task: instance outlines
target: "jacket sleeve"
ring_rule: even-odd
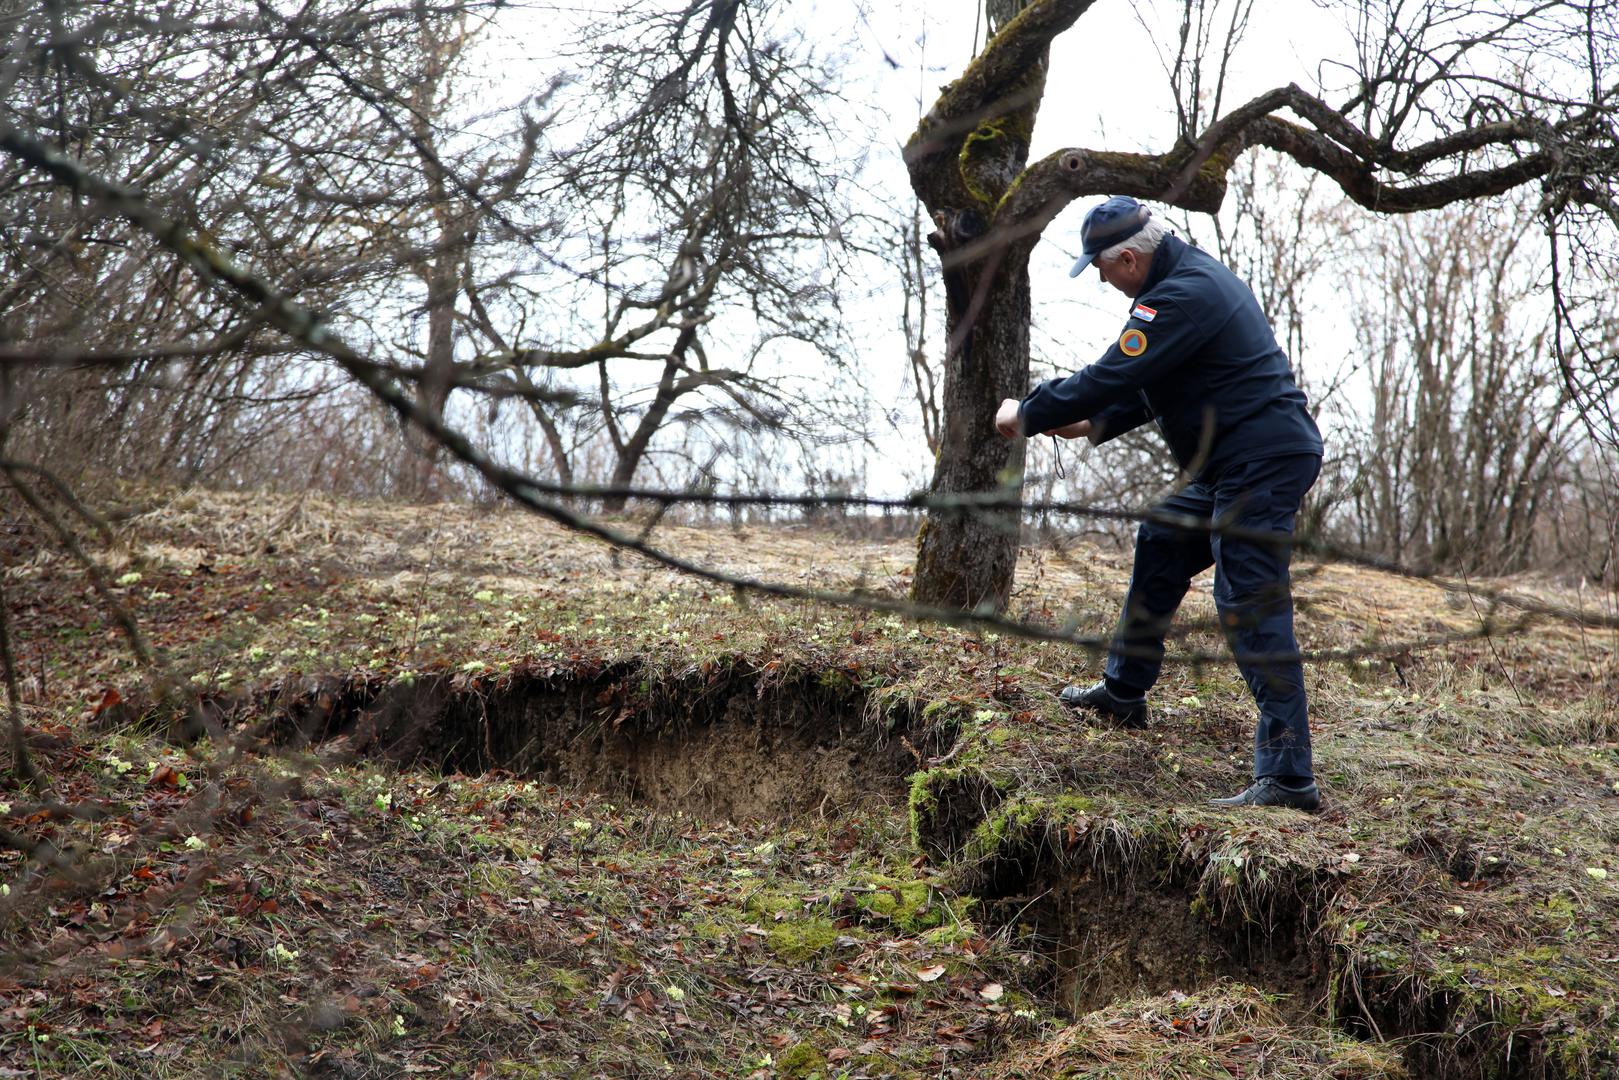
[[[1067,377],[1050,380],[1036,387],[1021,403],[1020,411],[1025,435],[1036,434],[1080,420],[1093,418],[1114,406],[1126,407],[1121,417],[1134,417],[1131,404],[1141,389],[1170,375],[1212,335],[1170,301],[1158,301],[1154,318],[1150,322],[1131,316],[1118,338],[1098,361]],[[1148,418],[1145,408],[1130,427],[1138,426]]]
[[[1153,415],[1142,401],[1138,398],[1133,401],[1127,401],[1110,406],[1090,418],[1093,424],[1101,427],[1101,437],[1095,440],[1096,445],[1110,441],[1132,430],[1153,419]]]

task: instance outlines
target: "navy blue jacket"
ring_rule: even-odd
[[[1132,303],[1132,314],[1118,340],[1094,363],[1072,375],[1043,383],[1022,400],[1020,412],[1025,435],[1032,435],[1088,418],[1103,425],[1101,441],[1107,441],[1154,418],[1181,469],[1193,468],[1200,479],[1215,479],[1226,467],[1256,459],[1322,451],[1322,440],[1288,362],[1252,292],[1235,274],[1207,253],[1169,235],[1155,251],[1143,289]]]

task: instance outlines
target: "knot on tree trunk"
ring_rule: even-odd
[[[946,294],[947,308],[953,320],[966,314],[970,299],[970,282],[964,265],[948,257],[951,252],[983,236],[988,231],[988,221],[981,212],[973,207],[958,210],[938,210],[933,215],[937,230],[927,237],[928,242],[940,255]]]
[[[1088,167],[1088,161],[1083,151],[1078,149],[1070,149],[1063,152],[1059,158],[1058,164],[1061,171],[1072,176],[1077,176],[1084,173]]]

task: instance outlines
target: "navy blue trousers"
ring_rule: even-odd
[[[1297,652],[1289,577],[1292,533],[1300,501],[1318,477],[1321,458],[1307,454],[1263,459],[1229,467],[1214,481],[1192,483],[1159,505],[1158,510],[1274,535],[1273,543],[1204,531],[1187,531],[1149,520],[1138,529],[1132,578],[1105,671],[1109,680],[1127,691],[1145,693],[1158,680],[1168,628],[1195,575],[1213,565],[1216,571],[1213,592],[1219,619],[1259,710],[1254,742],[1254,776],[1313,776],[1307,706],[1300,660],[1270,658]]]

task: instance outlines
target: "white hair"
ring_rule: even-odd
[[[1132,251],[1143,256],[1151,255],[1166,236],[1171,235],[1172,229],[1155,218],[1149,218],[1138,232],[1114,245],[1103,250],[1096,256],[1097,260],[1115,260],[1126,251]]]

